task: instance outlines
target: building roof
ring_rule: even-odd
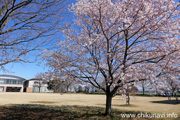
[[[11,79],[9,78],[13,79],[24,80],[27,80],[25,79],[24,78],[12,75],[0,75],[0,78],[6,78]]]
[[[42,78],[33,78],[25,81],[41,81],[45,84],[49,83],[48,82],[47,80],[43,80]]]
[[[28,79],[31,80],[44,80],[41,78],[31,78],[33,79]]]

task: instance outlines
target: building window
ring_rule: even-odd
[[[13,84],[13,81],[15,80],[10,80],[10,84]]]
[[[6,84],[10,84],[10,80],[8,80],[10,79],[6,80]]]
[[[4,80],[2,79],[0,79],[0,84],[4,84]]]
[[[13,84],[16,84],[18,82],[15,80],[13,80]]]
[[[18,84],[22,84],[22,81],[18,81]]]
[[[3,92],[4,88],[3,86],[0,86],[0,92]]]
[[[39,82],[35,81],[34,84],[39,84]]]

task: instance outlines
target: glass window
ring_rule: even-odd
[[[23,81],[22,80],[10,79],[0,79],[0,84],[23,84]]]
[[[10,80],[8,78],[6,81],[6,84],[10,84]]]
[[[4,88],[3,86],[0,86],[0,92],[3,92]]]
[[[2,79],[0,79],[0,84],[4,84],[4,80]]]
[[[40,83],[36,81],[33,83],[38,84]]]
[[[22,81],[18,81],[18,84],[22,84]]]
[[[45,81],[43,81],[42,84],[47,84],[47,82]]]
[[[11,91],[12,89],[12,92],[15,92],[15,87],[12,87]]]
[[[13,80],[13,84],[16,84],[18,82],[15,80]]]
[[[6,82],[8,81],[4,80],[4,84],[6,84]]]
[[[10,84],[13,84],[13,81],[15,80],[10,80]]]

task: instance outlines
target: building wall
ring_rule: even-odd
[[[14,90],[14,92],[18,90],[20,89],[19,93],[20,92],[23,92],[23,85],[18,85],[4,84],[0,84],[0,88],[3,88],[1,90],[3,91],[0,91],[1,92],[6,92],[8,91],[6,90],[11,90],[7,92],[13,92],[12,90]]]
[[[48,85],[45,83],[43,82],[45,81],[39,80],[34,79],[32,80],[25,81],[29,83],[26,83],[25,87],[26,86],[25,90],[26,88],[26,92],[51,92],[47,89]]]
[[[32,88],[28,87],[26,89],[27,94],[28,93],[32,93]]]
[[[33,92],[51,92],[46,88],[48,87],[47,82],[40,79],[34,79],[26,80],[23,78],[15,76],[9,75],[0,75],[0,92],[29,92],[27,93]],[[40,91],[39,90],[40,87]]]
[[[4,86],[3,91],[4,92],[6,92],[6,86]]]
[[[0,92],[23,92],[23,83],[25,80],[25,79],[20,77],[9,75],[0,75]]]

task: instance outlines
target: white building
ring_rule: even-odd
[[[42,80],[43,79],[39,79],[33,78],[35,79],[26,80],[24,83],[24,92],[51,92],[51,91],[47,89],[48,85],[47,82]]]
[[[23,92],[23,84],[25,80],[25,79],[20,77],[9,75],[0,75],[0,92]]]

